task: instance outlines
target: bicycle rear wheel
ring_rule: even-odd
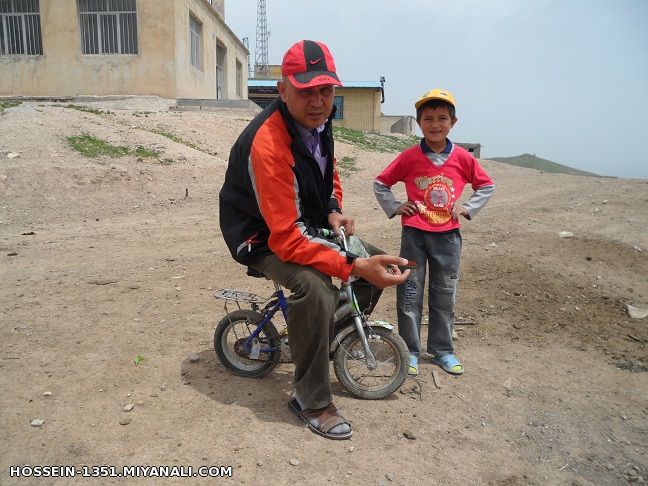
[[[255,331],[258,324],[263,318],[263,314],[250,310],[237,310],[224,317],[217,326],[214,333],[214,348],[220,362],[226,367],[239,376],[251,377],[255,378],[264,376],[277,366],[280,358],[280,335],[271,321],[265,324],[258,336],[260,351],[257,357],[250,356],[250,352],[244,349],[244,344],[247,338]],[[272,352],[267,349],[274,349]]]
[[[401,337],[384,328],[377,327],[375,328],[365,328],[369,346],[376,359],[377,365],[376,369],[370,371],[366,362],[364,348],[358,332],[354,331],[342,340],[335,352],[333,360],[334,371],[338,379],[348,391],[359,398],[368,399],[383,399],[399,389],[407,377],[407,369],[409,352],[405,343]]]

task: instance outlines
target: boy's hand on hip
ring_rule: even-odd
[[[468,220],[469,214],[468,210],[464,207],[460,205],[453,205],[452,210],[452,220],[456,220],[460,217],[458,216],[462,216]]]
[[[409,277],[410,269],[402,273],[398,266],[406,265],[408,261],[407,259],[389,255],[376,255],[366,258],[358,258],[354,261],[354,265],[351,273],[354,275],[364,279],[381,289],[389,286],[401,284]]]
[[[416,205],[412,202],[411,201],[407,201],[401,205],[396,211],[396,215],[401,215],[412,216],[418,213],[418,209]]]

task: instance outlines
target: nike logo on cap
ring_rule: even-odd
[[[316,64],[322,60],[322,58],[320,58],[318,59],[309,61],[311,65],[312,65]]]

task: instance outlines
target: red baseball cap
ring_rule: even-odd
[[[301,89],[326,84],[330,84],[338,86],[343,86],[337,75],[333,58],[328,48],[324,43],[308,40],[303,40],[296,43],[288,49],[283,58],[281,70],[282,76],[287,77],[294,86]]]

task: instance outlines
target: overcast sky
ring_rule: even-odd
[[[648,0],[416,0],[388,1],[364,0],[332,0],[317,2],[290,0],[266,0],[270,64],[279,64],[286,49],[300,39],[322,40],[331,48],[341,81],[378,81],[380,76],[386,77],[384,115],[414,115],[413,103],[422,93],[437,86],[451,91],[457,99],[458,122],[449,136],[455,141],[482,143],[482,158],[532,153],[561,164],[603,175],[648,179]],[[249,37],[252,65],[255,53],[257,0],[231,0],[225,4],[226,22],[240,38]]]

